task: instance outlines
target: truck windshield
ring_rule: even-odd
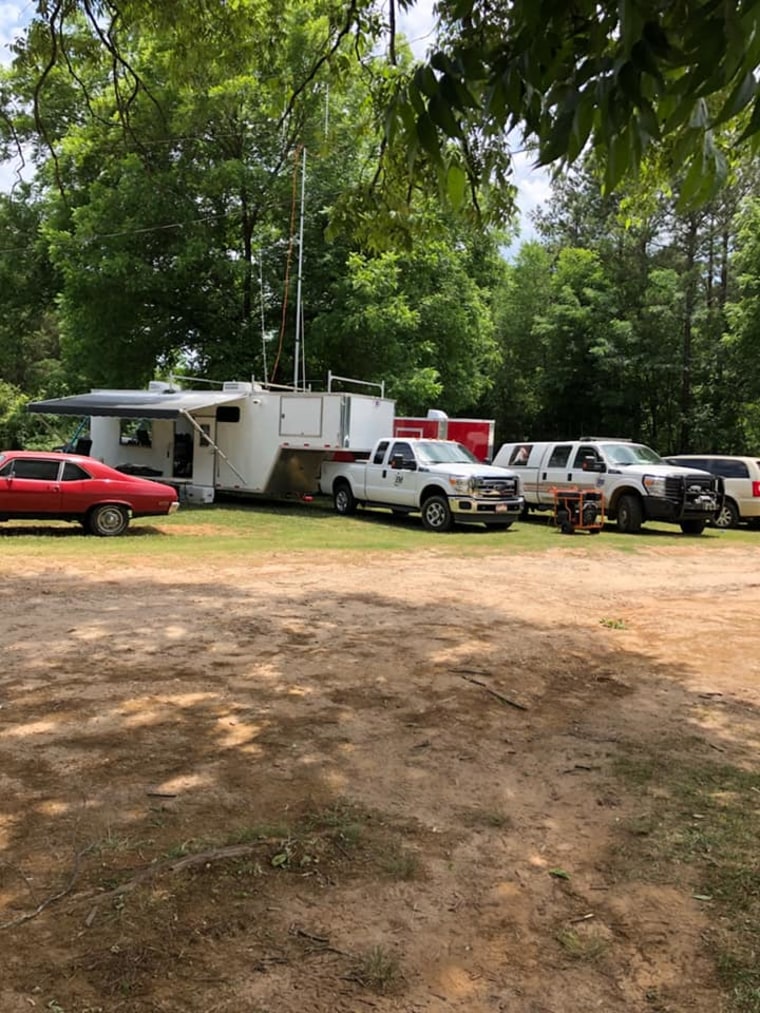
[[[664,464],[662,458],[650,448],[644,445],[636,444],[604,444],[604,450],[609,462],[616,465],[645,464]]]
[[[420,441],[417,445],[417,451],[420,461],[430,464],[447,463],[479,463],[477,458],[463,445],[455,442],[441,441]]]

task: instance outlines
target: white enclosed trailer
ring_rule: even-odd
[[[395,402],[384,397],[382,385],[377,385],[379,396],[332,389],[334,381],[358,382],[330,375],[326,392],[278,388],[254,382],[228,381],[215,390],[183,389],[173,382],[152,381],[146,390],[95,389],[86,394],[29,403],[30,412],[89,419],[89,435],[77,441],[77,449],[126,472],[156,477],[180,487],[188,501],[213,502],[215,492],[270,496],[302,496],[317,492],[321,462],[342,450],[365,452],[381,437],[393,433]]]

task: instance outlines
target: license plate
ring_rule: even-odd
[[[495,512],[506,512],[507,510],[507,505],[503,504],[497,504],[495,507]]]

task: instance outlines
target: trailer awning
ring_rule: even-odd
[[[89,416],[101,416],[123,418],[154,418],[173,419],[182,414],[241,400],[245,397],[239,392],[205,391],[191,390],[170,392],[102,390],[80,395],[28,403],[26,410],[33,413],[56,415]]]

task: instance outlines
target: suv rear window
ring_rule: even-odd
[[[725,478],[749,478],[749,471],[745,462],[726,458],[728,459],[723,459],[706,462],[706,470],[711,471]]]

